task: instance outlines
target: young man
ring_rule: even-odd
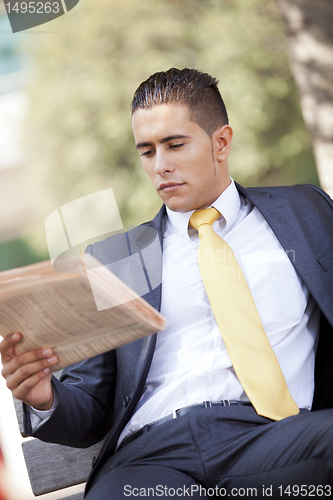
[[[15,358],[13,348],[19,337],[6,338],[1,345],[3,373],[15,396],[25,403],[26,431],[43,440],[84,448],[108,436],[87,483],[87,499],[116,499],[131,496],[222,496],[226,495],[288,497],[288,487],[302,486],[302,496],[322,486],[324,496],[330,496],[333,479],[333,378],[331,366],[333,351],[332,200],[318,188],[311,186],[242,189],[229,178],[228,165],[232,136],[225,107],[214,78],[195,70],[173,68],[152,76],[137,89],[132,104],[134,138],[143,166],[164,204],[154,220],[123,235],[116,235],[87,249],[106,266],[112,262],[119,276],[130,257],[143,263],[149,291],[143,297],[167,317],[167,327],[165,331],[65,369],[61,382],[50,378],[48,367],[56,362],[52,352],[39,350]],[[201,222],[208,212],[211,220]]]

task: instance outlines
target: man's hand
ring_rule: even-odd
[[[15,355],[15,345],[20,341],[21,337],[20,333],[15,333],[6,336],[0,344],[0,350],[2,365],[3,365],[2,374],[6,380],[7,386],[12,392],[15,397],[28,405],[41,410],[47,410],[51,408],[53,403],[53,391],[51,381],[50,367],[57,362],[57,358],[53,353],[52,349],[46,348],[27,352],[19,355]]]

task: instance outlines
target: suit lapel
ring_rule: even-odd
[[[161,301],[162,263],[162,242],[163,238],[162,229],[163,219],[165,212],[164,205],[156,216],[144,229],[139,236],[133,239],[129,238],[129,244],[130,254],[139,253],[150,290],[143,297],[146,301],[156,309],[160,311]],[[122,382],[122,389],[124,394],[133,394],[134,389],[136,394],[140,394],[148,374],[156,343],[156,333],[117,349],[127,367],[127,372],[128,376]]]

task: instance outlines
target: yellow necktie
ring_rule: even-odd
[[[240,382],[258,414],[274,420],[279,420],[299,413],[299,409],[291,396],[279,364],[269,342],[260,320],[254,301],[243,274],[231,249],[226,242],[213,231],[212,224],[219,218],[220,213],[214,208],[195,211],[190,218],[190,225],[198,230],[200,240],[198,260],[202,279],[215,317],[236,373]]]

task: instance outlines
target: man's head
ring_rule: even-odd
[[[217,86],[218,80],[206,73],[193,69],[185,68],[181,70],[172,68],[164,72],[159,72],[152,75],[137,88],[132,101],[132,115],[138,109],[149,109],[153,106],[161,104],[168,104],[173,103],[184,104],[188,107],[190,119],[196,123],[211,137],[214,131],[221,126],[228,124],[228,117],[225,105]]]
[[[136,146],[141,156],[142,163],[158,194],[166,205],[173,211],[185,212],[210,206],[230,183],[227,158],[231,149],[232,131],[228,124],[227,113],[222,99],[217,88],[217,80],[204,73],[190,69],[178,70],[173,68],[165,72],[157,73],[141,84],[135,93],[132,104],[132,123]]]

